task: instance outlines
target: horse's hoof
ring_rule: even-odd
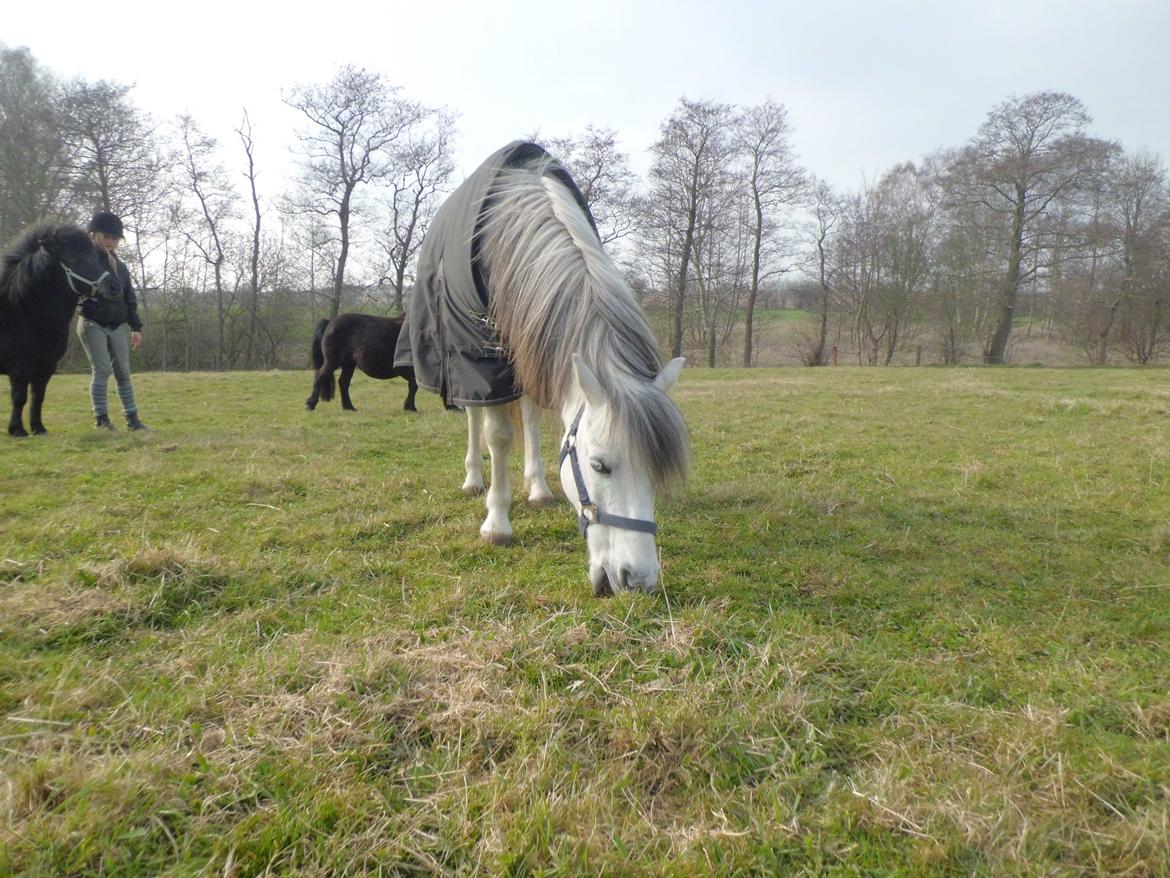
[[[414,406],[404,406],[404,411],[409,412],[417,413],[418,409]]]
[[[46,428],[42,425],[40,426],[34,426],[30,428],[31,433],[37,435],[42,435],[47,433]]]
[[[481,533],[481,538],[486,542],[493,545],[503,547],[508,547],[512,545],[512,534],[488,533]]]
[[[534,497],[529,497],[527,503],[533,507],[548,507],[558,504],[557,498],[551,494],[547,495],[541,495]]]
[[[461,489],[462,493],[467,496],[479,496],[485,493],[486,489],[484,485],[464,485]]]

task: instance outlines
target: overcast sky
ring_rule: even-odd
[[[797,151],[806,167],[840,188],[854,188],[893,165],[969,139],[993,106],[1013,94],[1060,89],[1082,100],[1093,118],[1093,133],[1170,158],[1170,50],[1170,3],[1165,0],[1022,0],[862,2],[858,0],[608,0],[535,2],[428,0],[339,0],[282,6],[240,1],[57,3],[6,4],[0,38],[8,47],[27,46],[42,64],[59,75],[133,83],[135,101],[161,121],[187,111],[239,161],[234,131],[246,106],[254,122],[262,172],[281,180],[298,116],[280,101],[293,85],[326,81],[345,62],[381,72],[412,97],[459,113],[459,168],[464,175],[499,145],[535,131],[552,136],[581,132],[587,124],[614,129],[639,174],[649,168],[648,148],[681,96],[748,105],[770,96],[788,107]]]

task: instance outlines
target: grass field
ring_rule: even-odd
[[[691,424],[696,464],[689,488],[658,509],[665,595],[594,599],[587,582],[585,550],[568,507],[514,510],[515,546],[499,550],[477,540],[482,503],[459,494],[465,422],[423,393],[417,417],[401,413],[402,382],[354,381],[355,414],[330,404],[306,414],[309,373],[136,376],[148,436],[99,434],[89,426],[83,376],[60,376],[50,384],[46,436],[0,445],[0,875],[1032,875],[1170,875],[1170,375],[1163,370],[830,370],[686,371],[676,394]],[[552,460],[560,429],[548,422],[545,459]]]

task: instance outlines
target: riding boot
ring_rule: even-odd
[[[149,429],[139,418],[137,412],[134,412],[127,415],[127,426],[130,431],[148,431]]]
[[[103,414],[96,417],[96,428],[103,429],[111,431],[115,431],[116,429],[107,415]]]

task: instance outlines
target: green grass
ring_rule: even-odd
[[[781,323],[794,321],[801,322],[810,322],[817,319],[815,313],[802,309],[788,309],[776,308],[772,309],[756,308],[753,315],[754,320],[764,323]],[[740,316],[745,315],[746,311],[741,309]]]
[[[571,512],[513,504],[514,547],[493,549],[477,540],[483,503],[460,495],[465,422],[423,393],[418,416],[402,414],[403,383],[355,380],[356,414],[329,404],[306,414],[309,373],[136,376],[148,436],[97,433],[89,425],[83,376],[58,376],[49,388],[48,437],[4,441],[0,459],[0,875],[490,874],[531,875],[1154,875],[1170,873],[1170,386],[1165,372],[1112,370],[793,370],[687,371],[676,394],[692,428],[696,468],[689,488],[658,509],[665,595],[593,599]],[[546,460],[560,431],[548,422]]]

